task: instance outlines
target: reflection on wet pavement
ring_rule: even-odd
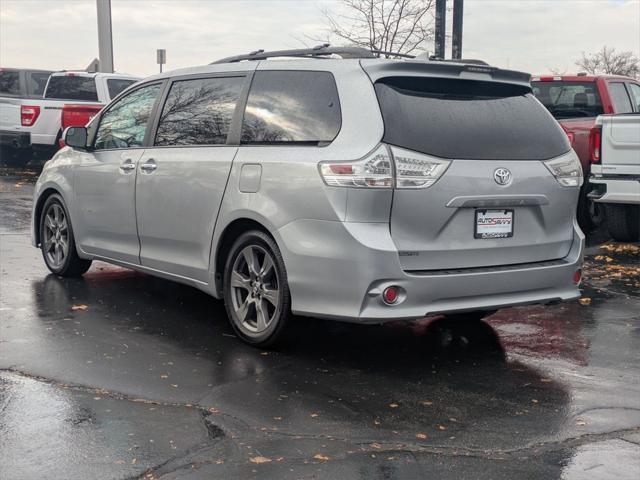
[[[278,351],[260,351],[244,345],[234,337],[221,303],[191,288],[98,262],[83,279],[63,279],[47,274],[38,252],[30,246],[23,219],[4,223],[10,213],[0,213],[2,227],[22,234],[0,235],[0,478],[190,478],[519,478],[636,478],[640,473],[640,306],[637,292],[619,277],[603,278],[607,272],[586,279],[584,295],[588,302],[504,309],[483,322],[473,323],[434,318],[376,326],[361,326],[297,318],[288,345]],[[632,252],[596,250],[584,271],[601,270],[599,254],[628,269],[638,268],[639,256]]]

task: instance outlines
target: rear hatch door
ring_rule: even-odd
[[[492,81],[399,75],[377,79],[375,86],[385,125],[384,142],[429,157],[451,161],[448,168],[437,182],[428,188],[395,189],[390,222],[391,235],[400,253],[400,261],[406,271],[418,271],[489,267],[555,260],[568,255],[573,239],[573,220],[579,188],[561,186],[542,161],[566,155],[575,156],[562,129],[543,106],[536,100],[528,86]]]

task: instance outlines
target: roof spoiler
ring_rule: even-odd
[[[413,61],[409,60],[400,62],[383,62],[375,60],[362,59],[360,63],[373,82],[385,77],[394,76],[431,76],[473,80],[503,82],[522,86],[530,89],[530,74],[518,71],[506,70],[480,63],[460,63],[437,61]]]

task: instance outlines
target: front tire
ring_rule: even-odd
[[[610,234],[615,240],[622,242],[634,242],[640,240],[640,205],[606,204],[607,227]]]
[[[237,335],[246,342],[254,346],[267,347],[274,345],[282,340],[285,328],[291,317],[291,302],[284,261],[277,245],[271,237],[260,231],[250,231],[241,235],[234,244],[227,258],[224,273],[223,293],[226,309],[232,326]]]
[[[64,277],[79,277],[88,271],[93,261],[80,258],[77,253],[73,230],[68,212],[61,196],[55,193],[47,198],[41,211],[40,220],[40,246],[46,266],[52,273]]]

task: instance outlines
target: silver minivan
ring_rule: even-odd
[[[325,48],[287,52],[256,52],[207,65],[156,75],[134,85],[111,102],[86,128],[70,128],[64,133],[67,146],[46,164],[36,186],[33,216],[33,245],[41,248],[46,265],[55,275],[82,275],[97,259],[195,286],[224,301],[232,325],[239,337],[252,344],[269,345],[279,339],[292,314],[366,323],[464,312],[477,318],[502,307],[573,299],[578,296],[584,238],[573,215],[583,177],[579,161],[562,129],[532,94],[528,74],[472,63],[374,58],[368,50]]]

